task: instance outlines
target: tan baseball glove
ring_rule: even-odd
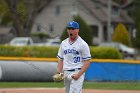
[[[53,74],[53,79],[55,82],[59,82],[63,80],[64,78],[64,77],[63,73],[58,73],[54,75]]]

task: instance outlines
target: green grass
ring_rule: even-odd
[[[84,82],[83,88],[86,89],[111,89],[126,90],[140,90],[140,82]],[[22,87],[26,88],[30,88],[35,87],[33,88],[38,87],[38,88],[41,87],[47,87],[45,88],[49,87],[47,88],[51,87],[51,88],[55,87],[59,88],[63,88],[64,86],[63,82],[57,82],[59,83],[55,82],[0,82],[0,88],[24,88]]]
[[[111,89],[124,90],[140,90],[140,82],[84,82],[84,86],[83,84],[84,88],[93,89]]]
[[[57,83],[59,82],[0,82],[0,88],[19,88],[24,87],[28,88],[37,87],[61,87],[59,88],[64,87],[64,84],[61,82]]]

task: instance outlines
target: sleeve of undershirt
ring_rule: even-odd
[[[63,56],[62,43],[61,44],[58,51],[57,58],[59,58],[61,60],[65,59],[63,57]]]

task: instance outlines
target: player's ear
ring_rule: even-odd
[[[68,34],[68,30],[66,30],[67,32]]]
[[[79,32],[79,29],[77,29],[77,32]]]

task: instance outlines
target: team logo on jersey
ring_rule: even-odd
[[[66,54],[70,54],[71,53],[75,55],[79,55],[79,52],[74,49],[68,49],[64,50],[64,52],[65,56]]]

